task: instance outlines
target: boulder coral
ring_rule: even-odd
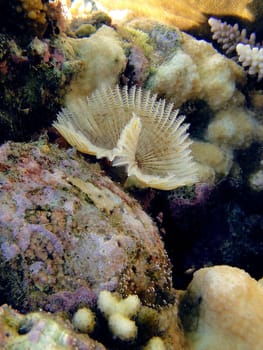
[[[180,306],[180,313],[186,334],[186,338],[189,350],[204,350],[208,349],[221,350],[236,350],[240,349],[247,350],[259,350],[263,348],[263,335],[262,331],[263,317],[263,290],[262,285],[252,278],[243,270],[229,266],[223,265],[200,269],[196,272],[182,299]]]
[[[228,148],[233,149],[248,148],[251,144],[251,143],[256,141],[261,142],[263,141],[263,126],[257,121],[252,112],[243,108],[234,107],[230,107],[220,111],[216,113],[214,118],[209,125],[207,131],[207,137],[209,141],[219,146]]]
[[[223,107],[234,95],[237,84],[245,84],[245,74],[241,68],[236,63],[220,54],[210,44],[203,40],[197,40],[191,36],[181,32],[180,46],[167,61],[160,65],[147,83],[155,92],[167,96],[175,103],[176,107],[180,107],[186,101],[197,99],[204,99],[213,110],[217,110]]]
[[[81,96],[87,96],[102,85],[113,85],[117,83],[122,72],[124,71],[127,61],[124,50],[122,46],[121,40],[116,31],[111,27],[104,25],[88,38],[65,38],[67,45],[71,46],[76,56],[82,63],[82,71],[76,74],[70,85],[69,90],[70,91],[66,97],[67,100],[71,100]]]
[[[192,151],[194,159],[197,163],[200,182],[214,183],[215,179],[219,176],[226,176],[229,172],[233,163],[233,154],[231,150],[222,149],[219,145],[208,142],[200,141],[195,141],[191,146]]]

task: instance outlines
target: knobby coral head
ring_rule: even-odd
[[[129,91],[127,86],[121,88],[117,86],[113,87],[104,86],[85,99],[78,99],[68,102],[66,107],[58,115],[58,119],[54,122],[54,126],[70,144],[75,147],[81,152],[94,155],[98,158],[106,157],[112,162],[113,166],[126,166],[128,175],[134,177],[140,185],[166,190],[192,184],[198,181],[197,168],[192,158],[191,152],[189,147],[191,143],[187,131],[189,124],[183,124],[184,116],[178,116],[178,110],[173,110],[173,104],[168,103],[164,100],[157,100],[157,94],[152,94],[150,90],[146,90],[133,86]]]

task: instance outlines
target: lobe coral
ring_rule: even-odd
[[[157,95],[152,95],[150,91],[133,86],[129,91],[127,86],[121,88],[117,86],[112,88],[105,86],[95,91],[90,97],[69,101],[66,106],[58,115],[58,119],[54,122],[54,126],[70,144],[83,153],[94,155],[98,158],[106,157],[112,162],[113,166],[125,166],[129,177],[133,177],[139,185],[166,190],[174,189],[180,186],[189,185],[198,181],[197,168],[192,158],[190,147],[191,141],[187,132],[189,124],[183,124],[184,116],[178,116],[178,110],[173,110],[173,104],[168,103],[164,100],[157,100]]]

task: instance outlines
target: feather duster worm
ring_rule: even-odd
[[[198,182],[197,169],[191,155],[190,146],[191,142],[187,134],[188,124],[183,124],[184,116],[178,116],[178,110],[173,110],[173,104],[167,104],[165,100],[157,100],[157,94],[153,95],[149,90],[133,87],[129,91],[126,85],[124,88],[117,87],[103,87],[97,90],[89,97],[72,101],[59,114],[54,126],[71,145],[76,147],[81,152],[94,155],[98,158],[106,157],[112,162],[113,166],[126,166],[128,175],[133,177],[144,186],[168,190]]]

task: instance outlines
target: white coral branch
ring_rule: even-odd
[[[236,52],[238,56],[237,59],[241,63],[243,67],[247,68],[247,73],[250,75],[257,76],[259,82],[263,77],[263,49],[261,44],[256,42],[256,36],[253,32],[248,38],[246,29],[239,30],[238,23],[233,26],[216,18],[210,17],[208,21],[211,28],[212,34],[213,32],[212,38],[220,44],[227,55],[233,56],[233,53]]]
[[[239,62],[241,62],[243,66],[248,68],[248,74],[253,75],[257,75],[258,79],[258,81],[262,79],[263,77],[263,48],[256,47],[252,47],[249,45],[245,45],[241,43],[239,43],[236,47]]]

